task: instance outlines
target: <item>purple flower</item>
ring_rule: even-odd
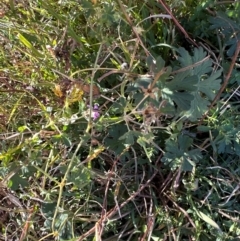
[[[91,117],[92,117],[94,121],[100,117],[99,104],[95,103],[94,106],[91,111]],[[89,105],[88,107],[90,107]]]

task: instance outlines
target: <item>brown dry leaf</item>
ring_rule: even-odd
[[[63,97],[63,93],[61,89],[61,86],[59,84],[55,84],[55,88],[53,90],[54,94],[59,97],[61,97],[59,98]]]
[[[83,91],[85,95],[89,95],[90,93],[90,84],[86,83],[85,83],[82,81],[76,81],[75,83],[78,87],[78,88],[83,90],[81,91]],[[101,92],[100,94],[100,90],[98,86],[94,84],[93,85],[93,97],[95,98],[99,96],[100,96]]]
[[[6,14],[4,10],[2,9],[0,9],[0,18],[3,18],[5,15]]]

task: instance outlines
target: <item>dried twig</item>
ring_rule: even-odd
[[[113,176],[114,167],[115,167],[118,160],[117,159],[114,163],[108,176],[108,180],[106,185],[104,198],[103,203],[102,211],[101,213],[101,217],[99,221],[95,224],[95,237],[96,241],[101,241],[102,231],[103,233],[105,221],[107,220],[106,210],[107,208],[107,196],[111,179],[112,174]]]
[[[32,208],[29,210],[29,214],[25,224],[23,228],[22,233],[19,239],[19,241],[22,241],[26,238],[27,234],[31,221],[32,216],[34,211],[34,208]]]
[[[109,219],[110,218],[116,213],[118,212],[119,208],[121,209],[123,207],[132,200],[138,195],[139,195],[142,190],[145,189],[156,175],[158,172],[156,169],[155,171],[150,179],[143,185],[136,191],[138,192],[133,193],[130,197],[118,206],[117,204],[112,210],[111,210],[107,212],[106,217],[107,218]],[[81,235],[77,241],[82,241],[87,237],[94,233],[95,231],[95,227],[93,227],[87,232],[85,234]]]
[[[189,222],[191,223],[194,228],[196,228],[196,227],[193,221],[190,217],[188,213],[182,208],[169,196],[165,193],[163,194],[173,203],[175,207],[179,209],[184,215],[184,216],[188,218]]]
[[[169,8],[164,1],[165,0],[158,0],[158,2],[162,5],[165,10],[171,17],[176,26],[177,26],[184,35],[186,39],[190,41],[194,46],[198,47],[197,43],[191,38],[190,37],[183,27],[181,25],[174,16]]]
[[[237,47],[235,51],[235,53],[232,59],[231,64],[229,68],[228,74],[227,75],[220,89],[214,99],[210,107],[209,108],[210,110],[217,101],[220,97],[222,93],[226,87],[230,79],[234,66],[240,51],[240,41],[238,41]]]
[[[131,26],[132,30],[136,36],[140,44],[144,50],[146,55],[147,56],[151,55],[149,51],[147,49],[143,43],[137,30],[134,26],[125,8],[120,0],[118,0],[118,3],[121,9],[124,14],[129,25]]]
[[[208,113],[219,99],[222,93],[226,87],[229,81],[236,61],[240,51],[240,41],[238,41],[237,47],[235,51],[235,53],[232,59],[229,69],[228,74],[227,74],[223,83],[221,87],[211,104],[207,111],[202,118],[199,123],[200,126],[202,122],[207,115]]]

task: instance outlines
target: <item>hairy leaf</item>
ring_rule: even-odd
[[[193,140],[193,139],[185,135],[180,135],[176,140],[172,140],[170,139],[166,141],[166,151],[162,160],[163,162],[168,163],[171,167],[173,169],[179,168],[180,166],[182,171],[191,171],[192,169],[195,165],[202,157],[201,153],[199,149],[193,149],[189,150],[191,147]]]
[[[193,99],[193,95],[189,92],[195,90],[196,88],[195,84],[197,83],[197,76],[187,76],[189,72],[184,72],[175,76],[173,80],[165,84],[165,88],[162,89],[162,94],[163,98],[168,100],[169,102],[173,104],[173,102],[177,104],[179,110],[187,110],[190,108],[190,104]]]
[[[136,138],[141,135],[141,133],[137,131],[129,131],[127,132],[123,135],[120,137],[119,136],[119,140],[124,141],[125,144],[128,145],[133,145],[135,141]]]
[[[215,94],[220,88],[220,84],[221,80],[217,78],[221,75],[221,71],[217,71],[217,72],[213,74],[206,79],[198,82],[196,91],[192,92],[194,96],[194,98],[192,102],[191,101],[191,106],[190,110],[186,113],[186,116],[192,121],[194,121],[201,117],[203,113],[207,111],[208,107],[209,104],[210,106],[210,101],[214,100]]]
[[[221,80],[217,78],[220,77],[222,70],[218,71],[213,74],[206,79],[202,81],[201,80],[199,81],[197,86],[199,91],[202,93],[206,94],[207,97],[211,100],[213,100],[215,96],[215,95],[214,91],[219,90]]]
[[[222,71],[220,70],[210,75],[209,73],[212,71],[212,60],[206,57],[206,52],[204,52],[202,48],[195,48],[192,56],[183,48],[179,48],[178,51],[180,55],[178,59],[180,63],[181,68],[187,68],[184,72],[177,73],[173,80],[165,84],[169,91],[163,90],[163,96],[169,100],[170,99],[175,102],[179,109],[188,111],[184,114],[192,121],[195,121],[202,116],[205,111],[207,110],[208,106],[215,96],[220,87],[220,79],[218,79]]]
[[[206,56],[206,52],[200,47],[201,48],[196,48],[195,47],[193,56],[189,55],[188,51],[185,49],[181,47],[178,50],[180,56],[179,56],[178,60],[180,64],[181,68],[186,68],[184,67],[190,68],[184,72],[186,72],[191,74],[192,75],[198,75],[196,76],[202,75],[208,73],[212,70],[211,65],[212,67],[212,61],[208,58],[204,59]],[[192,69],[191,67],[192,65]]]

